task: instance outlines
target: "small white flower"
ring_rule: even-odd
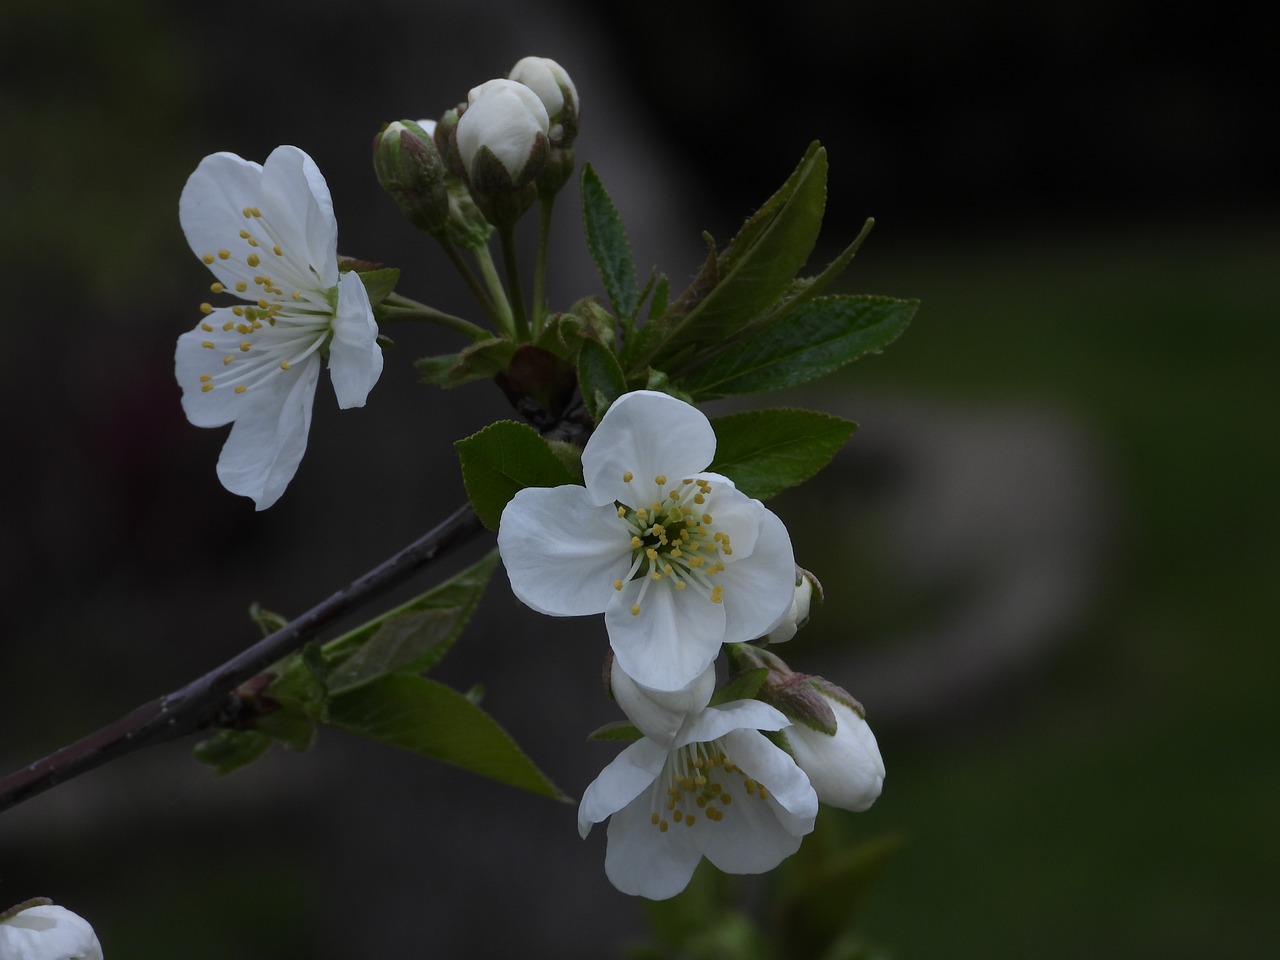
[[[716,439],[708,419],[695,408],[663,393],[639,391],[620,396],[602,419],[582,454],[585,485],[522,489],[504,509],[497,539],[515,596],[535,610],[555,617],[604,613],[611,645],[620,667],[638,683],[656,690],[677,691],[698,677],[717,656],[722,644],[746,641],[765,635],[789,610],[794,594],[795,567],[790,540],[782,521],[759,502],[738,491],[727,477],[703,472],[714,458]]]
[[[579,833],[585,838],[594,824],[609,818],[605,873],[620,892],[663,900],[683,891],[703,855],[724,872],[750,874],[767,872],[799,848],[802,837],[812,831],[818,803],[813,787],[791,757],[758,731],[786,728],[788,721],[780,712],[758,701],[744,699],[690,714],[669,746],[646,737],[631,744],[614,759],[585,791],[578,814]]]
[[[458,121],[455,133],[459,156],[468,175],[479,188],[487,191],[502,187],[506,189],[527,183],[534,171],[530,161],[545,155],[548,145],[549,120],[546,109],[536,93],[524,84],[505,79],[489,80],[469,92],[469,105]],[[508,182],[500,185],[494,183],[497,171],[492,170],[485,156],[491,156],[499,162]]]
[[[563,140],[567,125],[571,134],[576,129],[579,106],[578,93],[567,71],[553,59],[529,56],[523,58],[514,65],[508,76],[510,80],[524,84],[535,92],[545,107],[551,124],[549,136],[553,144]]]
[[[98,939],[91,925],[81,917],[64,907],[48,904],[36,904],[0,920],[0,960],[103,960],[103,953]]]
[[[294,475],[306,447],[314,396],[324,353],[328,354],[331,378],[340,408],[361,407],[384,366],[372,309],[362,281],[355,273],[338,273],[337,227],[327,183],[310,157],[297,147],[281,146],[261,165],[224,152],[205,157],[188,180],[180,199],[180,220],[189,245],[216,277],[212,292],[232,294],[247,302],[234,306],[200,305],[204,316],[198,327],[178,339],[175,362],[184,411],[194,425],[211,428],[235,422],[218,461],[218,477],[228,490],[252,498],[260,511],[275,503]]]
[[[867,810],[880,795],[885,775],[885,768],[875,737],[863,716],[842,700],[823,694],[836,717],[837,729],[833,736],[796,722],[784,732],[797,764],[806,772],[822,803],[852,811]]]

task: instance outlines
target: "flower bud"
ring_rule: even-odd
[[[568,147],[574,140],[578,130],[579,100],[576,88],[568,74],[557,62],[548,58],[530,56],[523,58],[515,64],[508,75],[510,80],[524,84],[535,92],[545,107],[550,122],[549,137],[552,147]]]
[[[545,161],[549,146],[548,136],[549,122],[546,110],[538,96],[526,85],[509,80],[491,80],[471,90],[467,109],[459,118],[455,134],[459,156],[472,188],[483,194],[511,194],[534,179]]]
[[[76,914],[43,898],[39,898],[22,903],[0,914],[0,957],[4,960],[103,960],[103,953],[97,936],[89,923]]]
[[[790,750],[797,764],[808,776],[821,802],[850,811],[861,811],[870,807],[881,793],[885,774],[885,767],[875,738],[867,723],[861,705],[843,690],[819,678],[811,678],[810,683],[827,702],[835,717],[836,728],[832,735],[802,723],[795,723],[784,731]]]
[[[411,223],[435,236],[440,232],[449,213],[449,198],[444,180],[445,167],[430,131],[415,121],[397,121],[387,125],[375,138],[373,160],[376,174],[381,185],[394,199]]]
[[[819,602],[822,598],[821,586],[812,574],[802,568],[796,567],[796,588],[790,609],[764,639],[771,644],[784,642],[791,639],[808,621],[813,594],[816,586]]]

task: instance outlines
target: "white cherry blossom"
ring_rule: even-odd
[[[804,773],[788,754],[758,731],[783,729],[789,722],[779,711],[756,700],[740,700],[689,714],[669,745],[646,737],[627,746],[586,789],[578,813],[579,833],[585,838],[594,824],[609,818],[605,867],[608,878],[621,892],[662,900],[683,891],[703,855],[723,872],[753,874],[768,871],[797,850],[804,835],[811,832],[817,812],[818,798]]]
[[[533,609],[556,617],[604,613],[610,642],[619,666],[640,685],[669,692],[688,685],[715,659],[722,645],[763,637],[789,612],[794,595],[795,568],[790,538],[781,520],[758,501],[738,491],[728,478],[704,471],[714,458],[716,439],[708,419],[695,408],[663,393],[641,390],[619,397],[602,419],[581,455],[585,484],[523,489],[509,502],[501,518],[498,545],[515,595]]]
[[[0,920],[0,960],[103,960],[103,953],[98,939],[91,925],[80,916],[63,907],[40,901]]]
[[[326,355],[339,407],[361,407],[382,372],[383,360],[370,301],[358,274],[338,272],[337,227],[328,186],[312,159],[297,147],[281,146],[261,165],[224,152],[205,157],[188,180],[179,203],[180,222],[190,246],[216,277],[211,292],[236,296],[244,303],[224,306],[203,303],[201,323],[178,339],[175,363],[184,411],[192,424],[208,428],[234,423],[217,465],[219,479],[228,490],[252,498],[260,511],[275,503],[294,475],[305,450],[317,381]]]

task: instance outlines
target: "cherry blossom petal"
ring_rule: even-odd
[[[601,822],[628,805],[654,782],[664,766],[667,756],[667,749],[648,738],[632,743],[605,767],[583,794],[578,813],[578,826],[580,835],[585,838],[595,823]]]
[[[294,475],[305,451],[315,391],[321,364],[319,356],[314,354],[288,372],[289,376],[277,376],[240,397],[248,401],[245,410],[239,414],[221,453],[217,466],[218,478],[228,490],[254,499],[257,510],[265,510],[279,498]]]
[[[794,595],[795,562],[789,534],[780,518],[762,507],[758,535],[751,557],[739,560],[736,555],[731,557],[721,578],[724,589],[726,620],[723,641],[727,643],[745,642],[765,635],[786,617],[790,611]]]
[[[329,371],[339,407],[345,409],[364,406],[368,395],[378,380],[383,368],[383,354],[377,343],[378,331],[365,286],[357,274],[347,272],[338,281],[338,301],[332,325],[333,337],[330,343]]]
[[[605,414],[583,450],[582,460],[585,484],[594,502],[602,504],[616,501],[638,507],[663,498],[663,487],[655,482],[656,477],[665,476],[667,486],[693,476],[710,464],[715,454],[716,438],[709,421],[697,408],[668,395],[652,391],[636,391],[619,397]],[[630,483],[622,479],[628,474],[632,476]]]
[[[630,565],[629,531],[619,524],[614,507],[591,504],[586,489],[573,484],[552,488],[526,488],[518,492],[504,510],[499,524],[498,544],[515,596],[539,613],[557,616],[574,616],[602,613],[616,592],[612,583],[626,576]]]
[[[664,745],[672,744],[689,714],[697,715],[706,707],[715,688],[716,676],[714,665],[710,665],[697,677],[686,686],[673,691],[657,690],[638,683],[626,673],[615,657],[611,667],[610,688],[615,700],[631,722],[648,738]]]
[[[677,591],[669,578],[655,582],[642,578],[625,583],[622,591],[614,591],[604,612],[611,646],[620,665],[637,682],[659,690],[674,690],[685,686],[700,674],[718,655],[723,638],[726,612],[722,604],[712,602],[692,589]],[[637,605],[639,613],[632,612]]]

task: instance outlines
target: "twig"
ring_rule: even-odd
[[[177,691],[142,706],[117,721],[0,780],[0,812],[72,778],[139,749],[182,737],[212,725],[234,689],[287,654],[301,647],[343,613],[397,585],[447,551],[471,538],[483,528],[470,505],[464,505],[422,537],[336,593],[225,663]]]

